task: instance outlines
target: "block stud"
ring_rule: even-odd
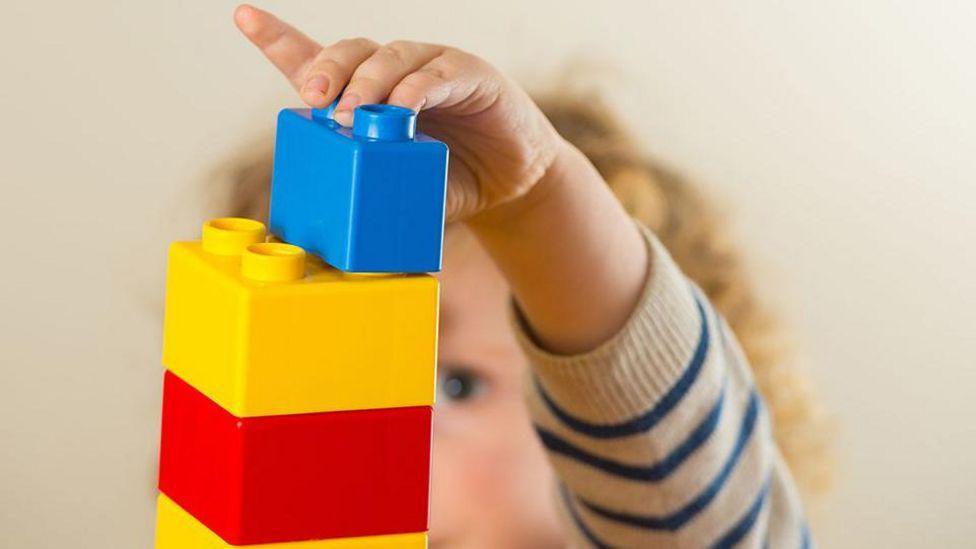
[[[203,250],[209,253],[219,255],[241,255],[248,246],[265,241],[266,229],[263,223],[251,219],[231,217],[210,220],[203,224],[202,235],[202,244]]]
[[[358,107],[355,111],[353,125],[353,136],[362,137],[384,141],[408,141],[414,138],[416,122],[416,113],[408,108],[390,105],[371,104]]]
[[[241,267],[243,276],[250,279],[265,282],[281,282],[298,280],[304,277],[306,253],[302,248],[284,243],[256,243],[247,247],[242,257]]]

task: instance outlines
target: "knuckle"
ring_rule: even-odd
[[[371,39],[364,37],[355,37],[357,38],[352,38],[350,44],[357,47],[365,49],[377,48],[379,46],[378,43]]]
[[[351,89],[366,92],[370,91],[378,87],[379,81],[373,77],[356,74],[349,82],[347,86],[347,90]]]
[[[431,68],[425,68],[410,75],[403,80],[403,84],[409,87],[418,88],[423,88],[428,87],[444,80],[443,75],[437,69]]]
[[[413,43],[405,41],[394,41],[383,46],[376,52],[386,57],[391,61],[400,65],[406,65],[409,59],[417,47]]]
[[[335,47],[361,49],[374,49],[378,47],[378,44],[374,41],[368,38],[362,37],[356,37],[352,38],[348,38],[340,40],[334,44]]]
[[[443,59],[445,64],[453,67],[464,68],[482,69],[490,65],[481,58],[465,51],[455,48],[449,48],[444,54]]]
[[[343,65],[333,58],[329,57],[322,59],[315,63],[311,70],[314,72],[318,72],[325,73],[329,75],[337,75],[343,73],[344,69]]]
[[[421,69],[415,74],[418,79],[422,79],[427,82],[441,82],[449,80],[449,67],[446,67],[441,64],[431,64]]]
[[[443,58],[449,60],[453,63],[456,63],[464,61],[473,61],[478,59],[477,57],[465,51],[455,47],[447,47],[444,51]]]

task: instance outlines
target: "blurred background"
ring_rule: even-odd
[[[976,290],[976,63],[976,4],[961,1],[673,2],[416,2],[265,2],[261,4],[325,42],[361,34],[381,41],[402,38],[449,43],[482,55],[532,87],[545,87],[570,59],[581,59],[607,80],[601,85],[653,154],[723,200],[767,294],[792,324],[838,427],[839,471],[835,490],[814,518],[814,534],[822,547],[962,547],[976,538]],[[167,241],[195,236],[200,222],[213,213],[206,180],[210,168],[256,136],[270,135],[277,108],[299,103],[286,84],[230,23],[234,2],[132,2],[94,0],[58,5],[6,2],[0,38],[3,182],[0,216],[4,238],[0,276],[0,545],[12,548],[150,546],[160,398],[160,329]]]

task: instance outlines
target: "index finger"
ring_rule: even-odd
[[[304,83],[303,76],[307,67],[321,50],[322,46],[301,32],[270,13],[243,3],[235,9],[234,16],[235,24],[241,31],[289,80],[296,89],[300,89]]]

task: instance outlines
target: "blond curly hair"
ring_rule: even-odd
[[[775,440],[805,497],[820,494],[829,487],[833,469],[832,426],[809,381],[797,365],[798,361],[781,323],[757,294],[754,282],[736,246],[729,239],[723,218],[694,185],[650,159],[615,115],[598,97],[576,94],[537,97],[537,102],[561,135],[582,151],[592,162],[631,215],[653,229],[686,275],[702,288],[735,333],[751,365],[759,389],[771,413]],[[231,215],[266,220],[272,165],[271,139],[264,139],[219,169],[216,178],[228,181],[229,196],[221,197],[222,209]]]

